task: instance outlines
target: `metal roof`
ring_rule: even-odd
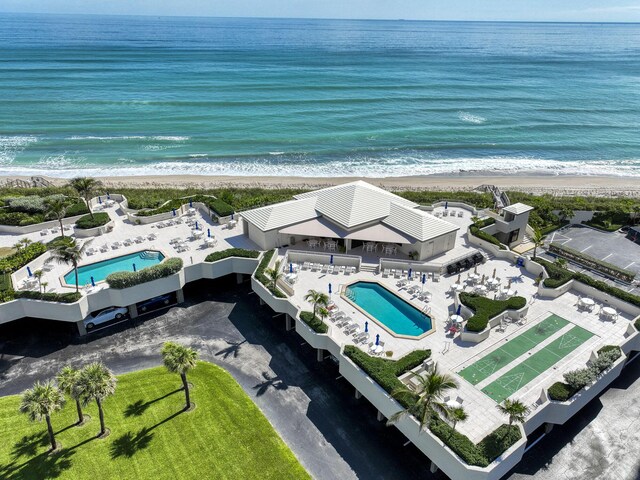
[[[530,211],[534,209],[534,207],[521,203],[516,203],[509,206],[503,208],[503,212],[504,211],[517,215],[522,214]]]
[[[362,181],[348,183],[311,192],[302,193],[294,197],[298,199],[317,198],[316,210],[324,216],[345,227],[350,228],[384,218],[389,215],[391,202],[417,208],[417,204]]]
[[[241,213],[242,217],[250,222],[263,231],[267,231],[298,223],[314,218],[318,217],[318,213],[315,208],[316,199],[314,198],[299,200],[294,200],[249,210]]]
[[[451,223],[436,217],[425,211],[414,208],[407,208],[406,206],[393,203],[390,206],[390,214],[382,222],[393,227],[396,229],[409,235],[420,241],[426,241],[443,235],[452,232],[457,231],[459,227]]]
[[[280,229],[279,233],[289,235],[296,235],[314,237],[339,238],[389,243],[394,243],[407,244],[414,243],[415,239],[386,225],[379,223],[369,226],[353,232],[346,231],[326,219],[320,217]]]
[[[314,237],[343,238],[346,236],[347,232],[329,221],[319,217],[304,222],[289,226],[279,230],[279,233],[290,235],[298,235]]]

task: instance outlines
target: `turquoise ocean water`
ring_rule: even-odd
[[[392,176],[477,171],[508,174],[517,172],[640,175],[640,25],[294,20],[70,16],[5,15],[0,18],[0,174],[96,175],[193,174],[340,176]]]

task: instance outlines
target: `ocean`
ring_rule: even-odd
[[[131,17],[3,14],[0,18],[0,175],[93,176],[207,174],[211,175],[394,176],[481,172],[488,174],[562,174],[640,176],[640,24],[610,24],[502,23]]]

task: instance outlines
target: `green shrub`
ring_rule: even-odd
[[[199,194],[181,198],[175,198],[167,201],[156,208],[149,210],[141,210],[136,213],[137,216],[150,216],[159,214],[169,212],[191,202],[196,203],[203,203],[220,217],[228,216],[234,213],[233,207],[225,202],[212,196]],[[129,203],[129,207],[132,208],[131,203]]]
[[[48,201],[62,200],[66,198],[65,195],[59,194],[56,194],[45,197],[34,195],[10,198],[5,199],[5,203],[11,211],[29,213],[43,213],[47,210],[46,203]]]
[[[592,227],[610,232],[617,230],[630,222],[630,212],[614,211],[609,210],[607,211],[595,212],[592,219],[588,221],[584,221],[583,223]]]
[[[13,295],[17,298],[24,298],[51,302],[66,303],[73,303],[79,301],[82,297],[82,293],[78,292],[57,293],[53,292],[47,292],[43,293],[36,291],[18,291]]]
[[[328,327],[320,318],[314,317],[313,312],[305,311],[300,312],[300,319],[316,332],[322,334],[327,333]]]
[[[492,217],[488,217],[483,219],[477,220],[474,224],[475,226],[481,229],[490,225],[496,224],[495,223],[495,219]]]
[[[227,258],[231,257],[252,258],[258,258],[260,254],[260,251],[241,249],[243,248],[230,248],[225,250],[211,253],[205,259],[206,262],[213,262]]]
[[[544,286],[548,288],[556,288],[567,283],[569,280],[573,279],[578,281],[633,305],[640,307],[640,296],[635,295],[613,286],[609,285],[603,281],[597,280],[585,274],[570,271],[550,262],[537,258],[536,261],[544,267],[550,277],[544,280]]]
[[[598,371],[590,367],[586,367],[566,372],[562,375],[567,385],[572,389],[577,391],[581,389],[590,384],[597,379]]]
[[[63,245],[67,246],[71,246],[73,243],[73,238],[68,236],[62,237],[63,236],[58,236],[46,243],[46,245],[48,250],[53,250]]]
[[[474,311],[474,315],[467,320],[466,329],[473,332],[481,332],[487,327],[488,321],[507,310],[518,310],[526,306],[526,299],[519,296],[512,297],[506,300],[495,300],[480,296],[472,293],[462,292],[459,297],[462,304]]]
[[[399,388],[403,387],[402,382],[397,378],[401,375],[414,368],[431,356],[431,350],[417,350],[413,351],[396,361],[377,357],[372,357],[353,345],[346,345],[344,351],[345,355],[349,358],[386,391],[390,393]],[[408,409],[415,401],[415,399],[404,398],[397,401]]]
[[[57,193],[48,195],[36,195],[30,192],[30,194],[17,197],[8,197],[3,200],[5,207],[0,209],[0,224],[14,226],[25,226],[44,222],[53,218],[46,217],[46,203],[47,199],[65,198],[67,207],[65,217],[70,217],[89,212],[83,201],[74,196],[69,196],[61,193]]]
[[[86,215],[77,220],[75,226],[79,229],[90,229],[100,227],[106,225],[110,220],[108,213],[104,212],[99,212],[95,213],[93,219],[90,215]]]
[[[617,267],[618,266],[600,260],[591,256],[557,243],[551,243],[549,247],[549,251],[560,255],[588,267],[624,281],[631,282],[635,276],[635,272]]]
[[[14,253],[0,259],[0,275],[4,278],[5,274],[8,275],[18,270],[47,251],[47,246],[40,242],[34,242]],[[9,280],[3,283],[6,289],[11,287],[11,281]]]
[[[286,295],[276,287],[270,286],[269,280],[265,274],[270,261],[275,253],[275,250],[270,250],[272,251],[265,252],[262,259],[255,272],[255,276],[257,280],[261,283],[269,290],[271,294],[278,298],[286,298]]]
[[[481,450],[487,459],[489,463],[493,462],[498,456],[502,455],[505,451],[516,443],[521,437],[520,429],[515,426],[510,426],[506,424],[503,424],[483,439],[478,445],[479,450]]]
[[[497,246],[501,249],[506,249],[506,246],[501,243],[496,237],[483,231],[475,225],[471,225],[469,228],[469,233],[474,236]]]
[[[548,391],[548,395],[551,400],[563,402],[568,400],[581,389],[576,389],[565,383],[561,382],[557,382],[549,387]]]
[[[182,269],[183,263],[182,258],[169,258],[159,264],[144,268],[136,272],[116,272],[107,276],[106,281],[112,289],[123,289],[169,276],[177,273]]]

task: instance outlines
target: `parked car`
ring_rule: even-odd
[[[137,306],[138,312],[141,313],[156,309],[161,308],[168,305],[172,302],[172,294],[164,294],[139,303]]]
[[[128,313],[128,309],[124,307],[110,307],[84,320],[85,326],[87,330],[91,330],[97,325],[113,320],[119,320],[125,317]]]

